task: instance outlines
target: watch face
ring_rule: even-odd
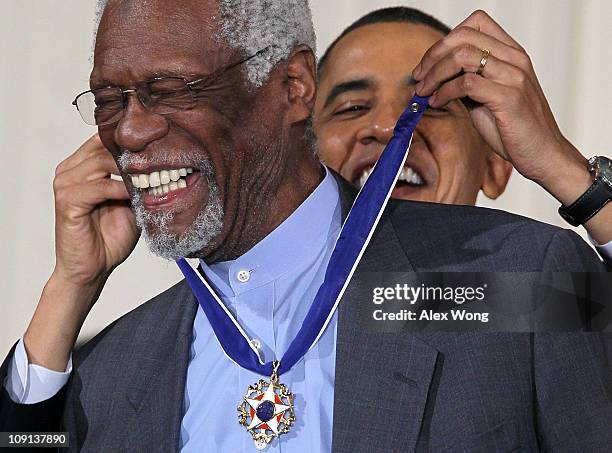
[[[609,158],[603,157],[599,157],[597,162],[599,169],[599,173],[608,185],[612,186],[612,162]]]

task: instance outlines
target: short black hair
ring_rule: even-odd
[[[401,23],[422,24],[430,27],[446,35],[452,30],[449,27],[434,17],[414,8],[406,7],[388,7],[370,12],[359,19],[346,28],[334,41],[328,48],[319,60],[317,69],[320,74],[330,53],[340,40],[349,33],[356,29],[367,25],[379,23],[390,23],[397,22]]]

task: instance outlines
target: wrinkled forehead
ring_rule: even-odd
[[[129,79],[142,80],[143,77],[176,73],[181,75],[200,74],[215,66],[218,61],[222,61],[229,50],[219,39],[219,17],[217,1],[203,0],[110,0],[102,16],[97,34],[94,56],[94,67],[91,78],[93,83],[97,80],[111,81],[115,79]]]

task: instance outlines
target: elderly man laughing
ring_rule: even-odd
[[[338,306],[321,297],[322,289],[338,269],[329,264],[345,242],[335,242],[357,194],[349,184],[318,163],[309,124],[316,92],[314,34],[307,0],[283,0],[112,0],[102,6],[90,88],[74,100],[84,120],[98,126],[98,134],[57,167],[54,185],[56,204],[56,263],[28,329],[1,366],[0,431],[69,431],[71,451],[228,451],[338,452],[470,449],[489,451],[556,449],[578,443],[597,447],[609,444],[610,432],[603,420],[611,420],[610,379],[603,338],[598,334],[518,335],[374,333],[359,326],[358,272],[470,271],[601,271],[604,267],[589,248],[572,233],[515,216],[472,208],[390,201]],[[115,322],[82,348],[72,352],[79,331],[111,273],[132,252],[141,230],[154,253],[178,261],[188,278]],[[186,269],[185,257],[199,258],[200,270]],[[123,184],[108,177],[119,170]]]

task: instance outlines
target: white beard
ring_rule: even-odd
[[[214,172],[210,162],[198,162],[198,167],[201,172],[201,177],[206,178],[209,189],[208,203],[202,207],[194,222],[181,234],[176,234],[170,231],[169,227],[175,215],[172,211],[160,213],[152,213],[145,208],[140,190],[136,190],[132,197],[132,202],[138,226],[142,229],[143,236],[152,252],[160,257],[170,260],[175,260],[184,258],[206,247],[222,230],[224,212],[216,183],[213,176]],[[155,233],[151,232],[151,227],[155,227]]]

